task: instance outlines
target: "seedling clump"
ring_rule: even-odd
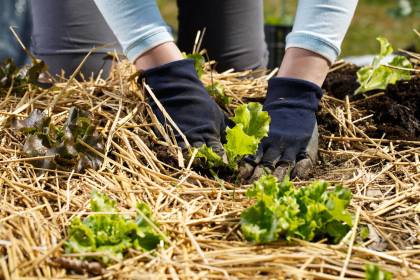
[[[26,137],[23,147],[23,152],[29,157],[47,157],[43,159],[30,161],[34,166],[45,169],[60,169],[81,171],[88,168],[97,169],[102,165],[102,157],[92,150],[102,153],[104,149],[103,139],[98,134],[88,113],[73,106],[69,111],[68,118],[62,127],[57,127],[51,123],[51,118],[41,111],[36,108],[25,120],[14,120],[10,123],[11,128],[21,132]]]
[[[246,239],[257,244],[267,243],[281,239],[291,240],[293,238],[297,238],[309,241],[314,241],[323,239],[327,239],[330,243],[338,243],[348,232],[351,228],[352,224],[352,216],[347,209],[351,199],[351,193],[348,189],[338,186],[332,191],[327,190],[328,184],[322,181],[317,181],[305,187],[299,188],[295,188],[286,176],[283,182],[278,182],[274,176],[270,175],[265,175],[255,182],[251,188],[246,193],[248,197],[256,199],[255,203],[241,213],[241,229]]]
[[[0,96],[4,95],[8,92],[12,92],[16,94],[22,94],[26,92],[28,88],[28,84],[38,85],[38,79],[41,73],[47,70],[46,64],[41,60],[33,60],[33,65],[20,69],[19,69],[12,59],[8,58],[0,66]]]
[[[161,241],[162,237],[157,231],[157,226],[152,217],[151,209],[144,203],[139,203],[136,210],[137,214],[136,218],[132,219],[124,214],[119,213],[116,207],[116,202],[105,195],[97,192],[93,192],[90,204],[92,212],[99,212],[91,214],[82,220],[78,217],[72,220],[68,232],[68,239],[65,245],[65,249],[66,253],[73,253],[86,255],[81,259],[94,260],[106,265],[123,260],[129,249],[133,249],[141,251],[149,251],[155,249]]]

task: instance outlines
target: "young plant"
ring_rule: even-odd
[[[189,59],[193,59],[194,61],[194,63],[195,69],[199,78],[204,74],[204,70],[205,60],[204,56],[199,53],[197,53],[187,54],[183,53],[184,58]]]
[[[23,120],[13,120],[10,125],[13,129],[21,132],[26,138],[23,147],[23,151],[28,157],[51,156],[51,157],[30,162],[35,166],[45,169],[53,169],[57,168],[64,169],[74,169],[78,172],[88,168],[97,169],[102,165],[102,158],[85,146],[87,144],[93,149],[99,152],[103,152],[104,147],[103,140],[96,131],[88,112],[83,111],[73,106],[69,111],[69,115],[67,120],[62,127],[57,127],[51,124],[51,120],[46,114],[41,111],[36,109],[31,113],[29,117]],[[81,142],[85,143],[84,146]]]
[[[47,65],[41,60],[33,60],[33,65],[20,69],[15,64],[12,59],[8,58],[0,66],[0,96],[10,91],[16,94],[23,94],[27,89],[29,84],[33,84],[37,85],[39,76],[41,73],[47,70]]]
[[[226,138],[227,142],[223,145],[227,156],[227,163],[223,161],[222,157],[217,154],[210,148],[204,145],[200,148],[197,154],[197,158],[203,158],[210,168],[219,167],[227,167],[233,170],[237,170],[238,163],[245,155],[252,155],[256,153],[258,146],[262,139],[268,135],[270,119],[268,113],[262,110],[262,104],[252,102],[239,106],[235,111],[235,116],[231,119],[236,125],[232,128],[226,128]]]
[[[348,232],[351,228],[352,224],[352,217],[347,208],[350,202],[351,196],[351,191],[340,186],[331,191],[327,191],[328,185],[326,182],[320,181],[315,182],[305,187],[299,188],[295,188],[286,176],[283,182],[278,182],[274,176],[270,175],[266,175],[257,180],[247,192],[247,197],[256,199],[256,203],[242,212],[240,221],[242,232],[247,240],[251,241],[257,244],[261,244],[275,241],[281,238],[288,240],[292,238],[297,238],[309,241],[320,240],[325,238],[332,243],[338,243]]]
[[[232,98],[227,95],[226,94],[223,85],[218,82],[214,82],[206,87],[207,92],[213,97],[220,106],[224,107],[228,106],[232,102]]]
[[[410,71],[404,69],[412,69],[413,67],[409,60],[403,56],[395,56],[392,61],[388,63],[389,66],[383,64],[383,60],[386,56],[390,55],[394,50],[386,38],[380,37],[376,39],[380,42],[380,51],[378,55],[374,57],[372,64],[368,66],[365,66],[358,70],[357,75],[360,86],[355,92],[355,94],[363,93],[368,91],[380,89],[385,89],[390,84],[394,84],[400,80],[410,80],[411,78]],[[397,67],[402,69],[393,68],[391,66]]]
[[[68,231],[68,239],[64,246],[67,253],[83,254],[87,256],[81,259],[96,260],[106,265],[122,260],[129,249],[133,249],[143,251],[147,251],[155,249],[161,241],[162,237],[156,230],[157,226],[152,217],[151,209],[145,203],[139,203],[136,210],[137,214],[136,218],[132,219],[125,215],[118,213],[115,202],[105,195],[97,192],[93,192],[90,204],[92,212],[97,212],[86,217],[83,221],[78,217],[73,219]]]

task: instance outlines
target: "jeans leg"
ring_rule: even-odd
[[[103,70],[103,77],[107,77],[112,64],[112,58],[106,55],[108,52],[116,50],[120,53],[121,49],[116,38],[107,24],[96,6],[92,0],[30,0],[33,24],[32,39],[32,50],[34,54],[44,60],[49,66],[50,71],[52,75],[60,74],[63,69],[68,77],[73,73],[88,52],[94,47],[98,48],[88,59],[84,65],[81,72],[85,77],[90,77],[92,74],[97,75],[102,68]]]
[[[203,40],[202,48],[207,50],[210,58],[217,61],[216,70],[221,71],[233,68],[236,70],[243,70],[261,68],[265,68],[267,64],[268,56],[267,48],[264,37],[263,0],[202,0],[198,1],[186,0],[177,0],[179,9],[179,22],[178,45],[182,51],[191,52],[197,32],[198,31],[206,28],[206,32]]]

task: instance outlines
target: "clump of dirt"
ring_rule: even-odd
[[[356,73],[360,68],[356,66],[351,64],[329,73],[322,87],[329,94],[336,98],[341,99],[345,99],[346,95],[352,96],[355,91],[359,86],[357,79]]]
[[[381,138],[385,133],[385,138],[390,139],[413,140],[420,140],[420,76],[414,77],[409,81],[402,81],[398,82],[394,85],[389,85],[384,94],[364,101],[362,99],[366,96],[374,94],[374,92],[367,93],[364,95],[353,95],[358,86],[356,73],[359,68],[353,65],[349,65],[329,74],[323,86],[330,96],[340,99],[344,99],[347,94],[351,101],[357,100],[361,100],[355,105],[359,111],[363,111],[369,114],[373,114],[372,120],[374,129],[369,129],[366,133],[373,138]],[[321,112],[318,116],[322,128],[334,133],[338,131],[338,124],[334,124],[328,121],[328,116]]]
[[[386,138],[391,139],[418,140],[420,139],[420,77],[416,77],[409,81],[401,81],[394,85],[389,85],[386,91],[385,95],[370,99],[360,104],[361,107],[368,110],[374,114],[373,118],[377,127],[376,131],[371,133],[373,137],[381,137],[384,133]]]

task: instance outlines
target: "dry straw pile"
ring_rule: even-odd
[[[84,263],[70,263],[76,256],[65,254],[62,247],[70,220],[77,216],[83,217],[88,214],[90,194],[94,190],[104,193],[117,200],[120,211],[134,215],[136,202],[143,201],[150,205],[158,222],[168,238],[167,244],[151,252],[129,251],[128,258],[101,271],[101,276],[89,275],[94,278],[144,279],[325,279],[364,278],[364,266],[368,263],[377,263],[384,270],[391,271],[396,279],[420,279],[420,141],[393,141],[369,138],[359,126],[363,118],[350,101],[342,101],[326,96],[323,100],[322,109],[339,127],[340,135],[331,135],[324,131],[322,136],[321,161],[314,173],[314,179],[325,179],[334,184],[341,183],[352,190],[354,196],[350,209],[355,215],[355,229],[364,225],[369,229],[369,237],[364,241],[360,239],[360,231],[352,230],[338,246],[300,241],[274,243],[263,246],[256,246],[245,241],[239,229],[240,212],[253,203],[244,196],[247,185],[240,186],[204,177],[191,169],[191,162],[184,158],[174,144],[172,132],[158,124],[144,98],[151,93],[140,90],[133,79],[128,79],[133,72],[128,64],[120,63],[108,80],[94,79],[84,82],[62,79],[49,89],[30,88],[22,97],[2,96],[0,102],[0,279],[84,278],[96,268]],[[25,118],[34,109],[51,110],[53,124],[61,124],[67,118],[68,109],[73,106],[88,110],[92,115],[105,142],[104,162],[99,171],[89,170],[82,172],[53,170],[41,172],[29,163],[35,158],[28,158],[21,153],[23,141],[7,125],[9,117]],[[203,78],[205,85],[218,80],[233,99],[232,108],[243,102],[263,98],[267,80],[273,73],[257,77],[249,72],[240,73],[228,72],[219,74],[209,72],[210,62]],[[70,264],[86,270],[85,275],[75,274],[62,267]],[[156,129],[166,135],[164,140],[158,139]],[[338,63],[331,71],[345,65]],[[308,183],[297,180],[297,186]],[[419,59],[419,55],[412,54],[413,60]]]

